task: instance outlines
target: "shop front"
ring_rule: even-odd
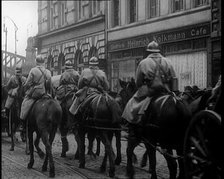
[[[69,41],[66,41],[55,44],[51,44],[46,47],[41,48],[41,53],[46,60],[46,64],[47,68],[51,71],[53,76],[61,74],[64,70],[64,65],[66,60],[71,60],[74,65],[74,69],[75,69],[81,73],[82,70],[88,66],[89,59],[93,56],[95,56],[99,58],[99,67],[104,70],[105,70],[106,66],[105,53],[105,35],[103,31],[102,33],[98,33],[93,35],[80,38],[73,39]]]
[[[138,63],[143,59],[145,51],[145,47],[153,40],[157,41],[160,44],[162,53],[164,56],[170,59],[175,71],[178,78],[178,86],[179,90],[183,90],[185,86],[192,85],[196,85],[200,88],[205,88],[211,85],[211,66],[209,46],[210,42],[210,23],[202,23],[204,24],[199,24],[161,32],[149,34],[127,39],[122,39],[118,41],[114,41],[108,42],[108,49],[109,57],[108,66],[112,90],[119,91],[119,87],[118,80],[119,78],[126,81],[130,80],[131,78],[135,78],[135,73]]]

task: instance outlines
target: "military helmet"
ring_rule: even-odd
[[[73,67],[73,65],[71,61],[69,60],[68,59],[65,63],[65,69],[72,69]]]
[[[21,75],[22,73],[22,65],[21,64],[17,64],[15,70],[15,74],[17,75]]]
[[[44,64],[45,60],[44,59],[41,55],[37,55],[36,59],[36,63],[39,64]]]
[[[151,42],[147,45],[147,47],[146,51],[151,52],[157,53],[160,52],[159,44],[157,42],[153,41]]]
[[[89,61],[89,65],[98,65],[99,63],[98,58],[94,56],[92,57],[91,57]]]

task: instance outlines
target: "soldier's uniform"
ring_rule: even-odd
[[[26,95],[22,103],[20,117],[22,121],[25,121],[29,111],[33,105],[34,102],[38,99],[42,97],[47,91],[45,84],[46,80],[49,83],[51,83],[51,74],[49,70],[45,68],[44,63],[44,59],[40,56],[42,55],[38,55],[36,58],[36,67],[32,68],[29,73],[28,77],[25,84],[24,83],[24,88],[28,90],[26,90]],[[23,122],[23,128],[25,124]]]
[[[73,103],[69,110],[72,113],[70,114],[76,115],[79,110],[80,104],[85,100],[88,95],[91,95],[91,93],[95,93],[96,91],[101,92],[107,92],[109,89],[109,83],[107,79],[106,75],[103,71],[99,69],[97,65],[99,64],[98,60],[96,57],[92,57],[89,61],[89,63],[90,67],[88,68],[83,70],[79,79],[78,86],[79,90],[76,94],[76,96],[77,96],[73,102]],[[114,121],[117,121],[120,114],[118,114],[119,112],[119,108],[116,103],[112,100],[110,100],[114,105],[109,104],[111,111],[115,111],[114,114],[114,118],[113,116]]]
[[[6,87],[8,91],[8,94],[7,99],[5,104],[6,112],[7,117],[9,117],[9,110],[11,107],[13,103],[15,98],[17,97],[17,93],[18,87],[24,85],[26,80],[27,79],[23,76],[22,75],[22,69],[21,65],[17,65],[15,71],[15,75],[11,76],[11,77],[8,82],[7,81]]]
[[[67,60],[65,64],[65,70],[62,74],[59,81],[59,87],[57,89],[58,93],[61,93],[57,95],[57,99],[60,100],[62,100],[65,96],[67,94],[77,89],[79,77],[80,77],[79,73],[75,70],[74,71],[73,66],[71,62],[71,61]],[[63,94],[60,96],[58,95]]]
[[[147,50],[150,54],[138,64],[136,75],[136,85],[138,89],[136,93],[133,96],[128,102],[123,112],[122,117],[128,121],[129,123],[136,124],[140,122],[141,118],[151,101],[151,97],[163,91],[167,91],[171,90],[175,91],[177,87],[176,83],[177,79],[175,76],[175,73],[170,61],[161,55],[159,47],[157,43],[153,41],[148,45]]]

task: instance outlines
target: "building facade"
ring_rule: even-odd
[[[54,0],[52,1],[38,1],[38,34],[36,37],[36,45],[38,49],[38,53],[42,54],[46,60],[47,68],[52,71],[52,75],[56,75],[61,74],[64,70],[64,64],[67,59],[71,60],[74,64],[74,68],[80,71],[84,68],[88,67],[88,63],[89,59],[93,56],[97,56],[100,61],[100,67],[104,70],[106,69],[105,48],[105,1],[62,1]]]
[[[179,80],[178,89],[183,90],[186,85],[196,85],[200,88],[204,88],[212,86],[212,82],[211,75],[212,71],[211,66],[211,15],[211,0],[114,0],[108,2],[108,28],[107,32],[108,44],[108,69],[112,90],[118,91],[119,89],[118,79],[129,80],[133,77],[135,77],[135,73],[138,62],[144,57],[145,48],[149,42],[153,40],[157,41],[161,47],[163,55],[171,60]]]

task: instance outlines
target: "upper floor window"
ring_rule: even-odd
[[[159,15],[159,11],[158,0],[149,0],[148,7],[148,12],[149,18],[155,17]]]
[[[114,0],[113,3],[113,19],[114,17],[113,21],[113,25],[114,27],[119,25],[119,0]]]
[[[136,4],[136,0],[130,0],[129,9],[130,12],[129,13],[130,17],[129,22],[131,23],[136,21],[137,19],[137,11]]]
[[[89,1],[85,0],[81,1],[78,1],[79,5],[79,19],[83,19],[82,18],[88,17],[89,11]]]
[[[64,2],[62,2],[61,7],[61,25],[65,25],[66,23],[66,18],[67,20],[66,15],[67,15],[66,10],[66,1]]]
[[[99,0],[96,0],[92,1],[92,13],[93,15],[98,13],[100,10],[100,1]]]
[[[202,6],[208,4],[208,1],[210,0],[194,0],[194,7]]]
[[[183,0],[172,0],[172,12],[175,12],[183,10]]]

